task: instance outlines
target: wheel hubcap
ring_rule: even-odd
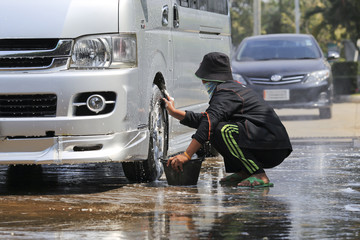
[[[164,119],[162,110],[159,102],[158,102],[153,110],[152,117],[152,124],[153,153],[153,157],[156,165],[160,167],[160,158],[164,156],[165,145],[165,135],[164,137],[165,131],[165,124],[163,119]]]

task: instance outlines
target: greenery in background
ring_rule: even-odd
[[[355,44],[360,35],[360,0],[299,0],[300,4],[301,17],[300,22],[300,32],[303,33],[311,34],[316,38],[324,52],[326,52],[327,44],[331,42],[340,46],[343,39],[351,39]],[[262,34],[281,33],[295,33],[295,27],[294,0],[262,0],[262,28],[261,30]],[[231,9],[232,27],[232,39],[235,46],[239,44],[242,39],[253,34],[253,0],[233,0]]]
[[[246,37],[253,35],[253,13],[252,0],[243,0],[241,1],[234,1],[230,10],[231,14],[232,26],[232,41],[235,47],[236,46],[242,41],[240,40],[244,39]]]

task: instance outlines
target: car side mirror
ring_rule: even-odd
[[[333,51],[329,51],[328,54],[327,59],[330,60],[334,60],[339,58],[340,56],[341,55],[337,52]]]

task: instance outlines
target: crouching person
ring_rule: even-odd
[[[175,156],[169,159],[167,164],[178,170],[182,170],[182,165],[191,159],[192,155],[199,150],[206,141],[210,141],[212,145],[223,157],[226,171],[232,174],[220,180],[223,183],[236,183],[240,187],[269,187],[273,186],[265,172],[265,168],[272,168],[282,163],[292,152],[292,147],[286,130],[279,118],[272,108],[250,88],[233,79],[228,56],[222,53],[213,52],[204,56],[199,68],[195,74],[203,83],[210,97],[209,106],[204,113],[196,113],[189,111],[176,110],[173,99],[169,96],[164,99],[168,113],[185,125],[197,129],[190,144],[184,153]]]

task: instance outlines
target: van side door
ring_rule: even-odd
[[[216,51],[230,55],[230,16],[228,10],[228,0],[172,0],[171,43],[172,47],[172,69],[173,83],[169,92],[175,99],[176,108],[198,112],[205,111],[208,105],[209,97],[203,85],[201,80],[196,77],[195,73],[199,66],[205,54]],[[170,138],[169,151],[171,153],[183,150],[187,147],[194,130],[180,124],[172,119],[170,123],[171,130],[169,133]]]
[[[230,19],[227,0],[173,0],[173,21],[172,32],[173,54],[173,66],[174,94],[176,101],[177,107],[184,108],[199,107],[198,111],[203,111],[205,106],[209,99],[207,93],[202,85],[201,80],[194,75],[204,55],[210,52],[217,51],[230,55],[230,48],[231,43],[230,38]]]
[[[196,1],[186,0],[173,0],[172,9],[173,13],[172,32],[173,56],[173,79],[174,83],[173,94],[178,108],[186,108],[190,106],[207,102],[208,98],[200,80],[196,78],[194,74],[197,69],[198,68],[203,56],[203,50],[207,46],[202,46],[202,42],[199,36],[200,23],[201,17],[200,12],[197,8]]]

